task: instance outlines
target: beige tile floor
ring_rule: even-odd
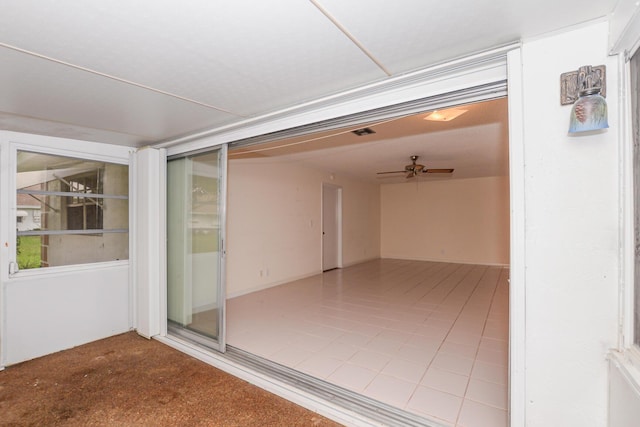
[[[227,340],[228,344],[418,415],[436,420],[441,424],[459,427],[507,427],[508,305],[508,269],[501,267],[386,259],[367,262],[227,300]]]

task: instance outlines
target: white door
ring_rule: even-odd
[[[341,267],[341,192],[341,188],[328,184],[323,184],[322,195],[322,251],[323,255],[322,262],[323,271],[325,271]]]
[[[128,331],[133,325],[130,319],[129,216],[129,151],[127,147],[109,146],[82,142],[82,152],[77,151],[80,142],[25,134],[5,135],[0,132],[0,242],[0,290],[1,312],[0,367],[17,363]],[[25,224],[17,213],[24,209],[40,210],[40,224]]]

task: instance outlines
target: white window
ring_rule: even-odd
[[[26,196],[39,202],[39,228],[17,231],[17,260],[20,269],[60,266],[128,259],[128,166],[118,164],[24,151],[17,151],[17,198]]]

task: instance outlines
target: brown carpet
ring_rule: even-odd
[[[188,356],[156,341],[149,341],[133,333],[127,333],[9,367],[0,373],[0,425],[7,426],[257,426],[340,426],[334,422]]]

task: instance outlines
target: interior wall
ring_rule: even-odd
[[[509,177],[486,177],[471,179],[427,181],[381,185],[381,254],[383,258],[393,258],[463,263],[509,265]]]
[[[601,22],[580,27],[572,31],[524,42],[522,48],[522,85],[524,141],[525,243],[516,253],[524,258],[526,345],[525,343],[526,423],[528,427],[555,425],[607,425],[607,351],[617,345],[619,257],[619,227],[618,204],[620,195],[618,137],[620,131],[617,111],[619,86],[617,58],[607,55],[608,24]],[[560,106],[560,74],[590,64],[607,66],[607,98],[610,129],[571,136],[568,131],[571,106]]]
[[[378,186],[337,174],[332,177],[330,173],[306,167],[294,162],[280,161],[272,159],[230,160],[228,166],[227,245],[227,296],[232,297],[320,273],[322,269],[321,232],[321,216],[322,182],[342,187],[343,249],[342,264],[345,266],[380,257],[380,198]]]

